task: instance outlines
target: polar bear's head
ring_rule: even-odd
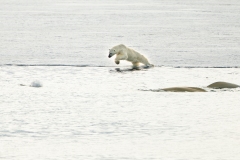
[[[117,50],[113,48],[111,49],[109,49],[109,56],[108,57],[110,58],[116,54],[117,54]]]
[[[114,48],[109,49],[109,56],[108,57],[110,58],[116,54],[118,54],[122,49],[126,48],[125,45],[121,44],[119,45],[112,47]]]

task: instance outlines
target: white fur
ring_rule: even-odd
[[[132,62],[133,66],[135,67],[139,66],[139,63],[141,63],[147,66],[154,66],[148,62],[148,59],[139,53],[135,51],[134,50],[129,48],[122,44],[119,45],[115,46],[111,49],[109,51],[109,58],[110,58],[114,55],[116,54],[115,63],[118,64],[120,63],[120,60],[126,60]]]

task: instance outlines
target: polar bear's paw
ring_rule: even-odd
[[[152,64],[148,64],[143,67],[145,68],[150,68],[155,66]]]

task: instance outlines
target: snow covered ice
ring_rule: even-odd
[[[39,159],[49,160],[56,159],[113,160],[117,159],[121,160],[132,159],[140,160],[147,159],[204,160],[208,159],[215,160],[239,160],[240,140],[239,136],[240,106],[239,96],[240,88],[230,89],[211,89],[205,87],[214,82],[223,81],[240,84],[240,49],[239,45],[240,37],[240,1],[236,0],[228,1],[188,1],[166,0],[140,1],[78,1],[74,0],[32,1],[28,0],[12,1],[2,0],[0,4],[0,78],[0,159],[13,160],[22,159],[26,160]],[[147,69],[129,71],[131,67],[129,62],[122,62],[117,66],[112,59],[108,58],[108,48],[121,43],[126,45],[145,55],[156,67]],[[209,92],[196,93],[150,92],[153,90],[177,86],[191,86],[205,89]]]
[[[166,87],[187,85],[199,87],[203,87],[219,79],[236,83],[240,80],[240,71],[234,68],[219,69],[213,68],[199,68],[195,69],[183,68],[166,68],[158,67],[144,71],[123,72],[111,71],[111,67],[63,67],[29,66],[25,67],[13,66],[2,66],[1,71],[1,115],[0,119],[1,125],[1,147],[0,154],[3,159],[108,159],[159,159],[163,158],[174,159],[217,159],[221,157],[228,159],[239,159],[239,131],[238,127],[239,117],[239,89],[219,90],[215,92],[195,93],[145,92],[138,89],[154,89]],[[32,87],[17,85],[21,83],[28,83],[32,78],[41,80],[45,85],[38,89]]]

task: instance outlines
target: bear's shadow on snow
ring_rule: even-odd
[[[140,66],[138,67],[124,68],[115,68],[114,70],[110,70],[110,72],[123,73],[127,72],[142,71],[146,71],[151,68],[153,67],[144,66]]]

